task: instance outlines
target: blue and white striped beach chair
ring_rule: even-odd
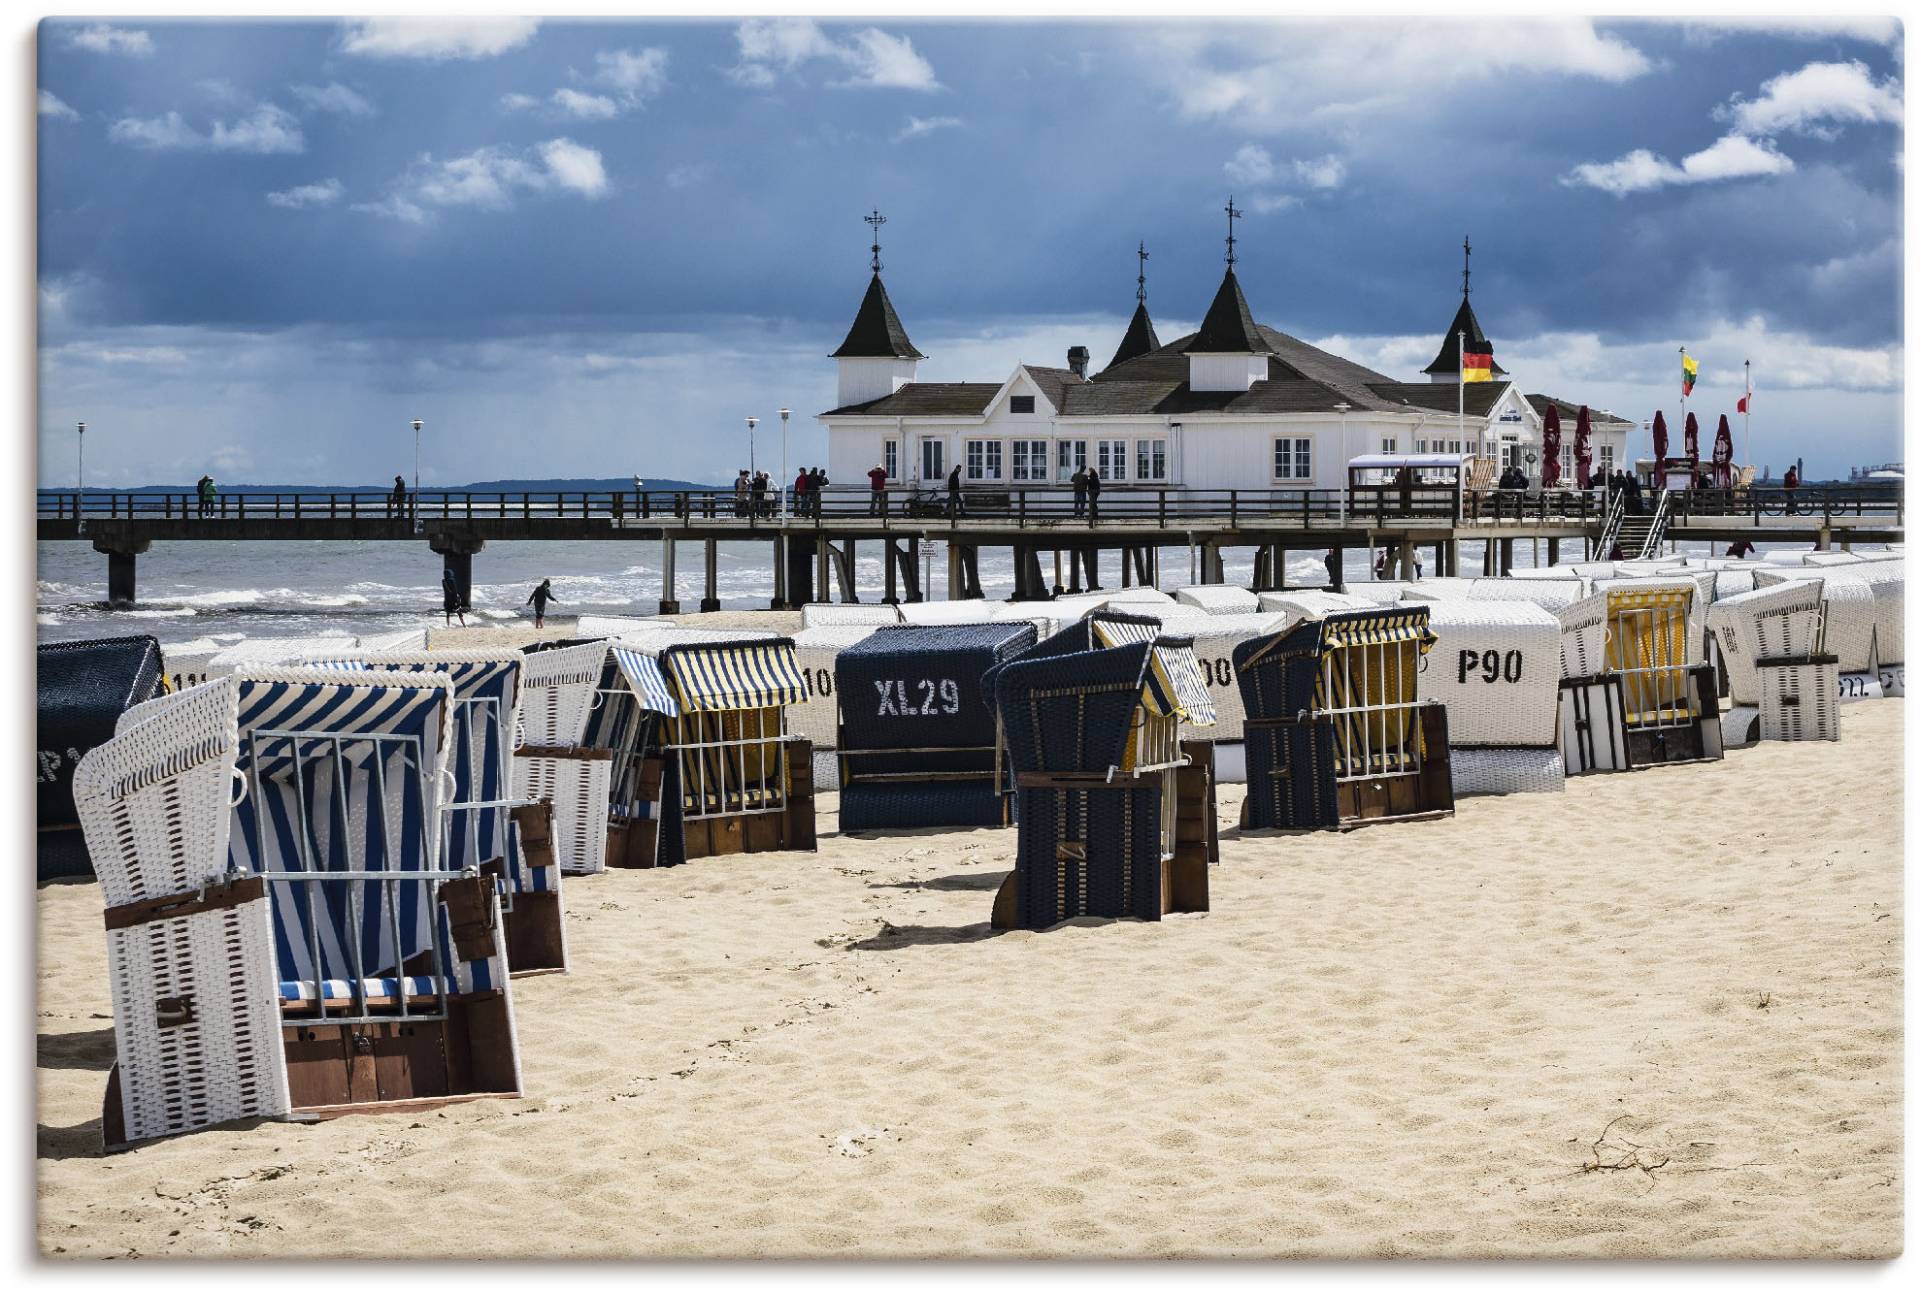
[[[441,808],[446,796],[455,693],[446,675],[347,668],[293,668],[243,672],[132,708],[76,774],[76,799],[99,870],[107,914],[118,1058],[102,1118],[109,1147],[249,1117],[323,1116],[521,1091],[505,948],[494,881],[442,860]]]
[[[551,803],[551,845],[559,868],[567,874],[597,874],[605,870],[611,763],[610,751],[587,744],[586,737],[607,662],[607,641],[597,640],[527,650],[520,680],[521,709],[520,734],[513,760],[513,795]]]

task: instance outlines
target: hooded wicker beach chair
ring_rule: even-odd
[[[1199,667],[1186,640],[1163,636],[1156,621],[1143,617],[1098,610],[990,670],[982,683],[993,698],[1013,779],[1018,831],[1015,867],[996,896],[991,923],[998,928],[1043,928],[1077,916],[1158,920],[1164,913],[1208,909],[1208,866],[1219,858],[1209,744],[1183,744],[1180,724],[1211,725],[1211,704]]]
[[[1754,589],[1761,590],[1816,578],[1822,584],[1827,649],[1836,656],[1842,677],[1856,676],[1874,684],[1884,694],[1899,693],[1884,687],[1902,663],[1904,584],[1897,565],[1889,572],[1893,578],[1869,579],[1864,572],[1871,566],[1860,565],[1837,568],[1802,567],[1760,568],[1754,572]]]
[[[1760,589],[1718,601],[1709,609],[1709,622],[1727,665],[1734,705],[1757,707],[1759,740],[1839,740],[1839,660],[1825,646],[1825,607],[1821,580],[1814,577]]]
[[[1248,590],[1221,584],[1209,585],[1195,585],[1176,589],[1173,595],[1177,603],[1195,608],[1212,615],[1246,614],[1258,612],[1259,608],[1259,596]],[[1136,611],[1137,607],[1110,602],[1120,609]]]
[[[1470,595],[1430,605],[1428,627],[1435,640],[1420,682],[1421,697],[1446,706],[1453,796],[1563,790],[1566,770],[1558,746],[1561,627],[1555,613],[1529,601],[1475,598]]]
[[[834,668],[839,721],[836,745],[840,776],[839,823],[842,832],[1004,825],[1011,806],[1005,793],[994,709],[981,684],[988,670],[1034,645],[1039,637],[1031,623],[1013,621],[964,625],[883,627],[838,654]]]
[[[793,638],[795,660],[808,687],[808,697],[788,711],[789,730],[812,743],[816,752],[816,767],[829,760],[818,757],[820,751],[834,749],[838,740],[839,715],[835,674],[840,653],[866,639],[879,629],[873,624],[842,624],[801,629]],[[822,789],[837,787],[837,765],[831,782],[817,786]]]
[[[38,879],[82,877],[92,873],[75,803],[73,785],[76,766],[87,752],[112,736],[122,714],[166,689],[158,640],[144,635],[110,639],[44,644],[37,651],[36,801]]]
[[[1246,711],[1247,794],[1240,823],[1249,828],[1349,828],[1378,821],[1446,816],[1454,810],[1446,707],[1421,699],[1419,678],[1435,639],[1429,630],[1430,606],[1407,604],[1331,614],[1238,646],[1233,661]]]
[[[596,874],[605,871],[612,751],[588,744],[586,737],[607,663],[607,642],[597,640],[553,645],[527,651],[520,678],[521,714],[520,742],[513,759],[512,797],[550,803],[549,843],[560,870],[567,874]]]
[[[451,678],[455,692],[448,760],[453,790],[442,807],[445,826],[442,853],[449,869],[475,868],[498,877],[510,959],[516,977],[566,969],[565,929],[560,872],[553,850],[551,802],[514,796],[511,789],[512,763],[520,719],[520,679],[527,657],[514,649],[364,652],[314,663],[402,672],[440,672]]]
[[[758,633],[665,629],[609,642],[608,675],[588,739],[612,756],[608,860],[616,866],[650,868],[713,855],[815,848],[815,812],[811,744],[788,729],[788,712],[808,696],[790,639]]]
[[[98,865],[106,916],[117,1055],[102,1114],[109,1148],[243,1118],[320,1117],[520,1093],[521,1082],[497,887],[492,877],[448,867],[440,848],[455,691],[445,674],[326,668],[249,670],[140,705],[123,716],[117,735],[84,758],[75,780],[76,802]]]
[[[1695,625],[1696,583],[1686,578],[1611,581],[1604,589],[1561,611],[1562,655],[1560,746],[1568,774],[1622,770],[1663,763],[1718,759],[1724,755],[1715,667],[1703,659],[1704,624]]]
[[[876,627],[904,623],[899,607],[887,604],[854,604],[808,603],[801,606],[801,629],[857,626]]]

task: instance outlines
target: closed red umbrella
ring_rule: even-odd
[[[1688,412],[1684,427],[1684,443],[1689,466],[1690,477],[1693,481],[1698,482],[1700,457],[1699,446],[1699,429],[1697,419],[1694,413]]]
[[[1560,473],[1561,434],[1557,409],[1550,404],[1545,413],[1543,428],[1542,451],[1543,455],[1542,478],[1543,487],[1551,488],[1558,484]]]
[[[1668,445],[1668,433],[1663,412],[1657,410],[1654,418],[1652,430],[1654,463],[1656,476],[1663,474]]]
[[[1584,490],[1592,484],[1590,468],[1592,459],[1590,414],[1587,406],[1583,405],[1578,410],[1574,440],[1574,459],[1576,466],[1576,480],[1579,487]]]
[[[1733,444],[1728,417],[1723,413],[1719,418],[1712,455],[1713,476],[1716,487],[1725,489],[1732,488],[1732,471]]]

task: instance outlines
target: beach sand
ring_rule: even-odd
[[[566,881],[573,973],[521,980],[513,987],[528,1097],[428,1112],[202,1133],[103,1160],[97,1115],[113,1050],[99,893],[90,883],[39,892],[39,1243],[53,1256],[1632,1256],[1893,1256],[1901,1246],[1901,700],[1847,706],[1842,744],[1777,744],[1733,752],[1723,763],[1574,780],[1563,795],[1465,800],[1455,818],[1337,835],[1224,837],[1210,914],[990,935],[985,919],[1015,842],[1010,830],[823,839],[819,853],[705,859],[682,867]],[[1236,819],[1240,788],[1224,788],[1222,823]]]

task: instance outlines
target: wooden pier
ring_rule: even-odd
[[[705,565],[700,609],[718,609],[718,542],[765,542],[772,547],[770,605],[778,608],[819,600],[859,601],[855,559],[862,543],[881,545],[885,575],[878,600],[890,602],[923,600],[921,545],[932,540],[947,545],[947,598],[979,597],[981,548],[1011,551],[1017,599],[1042,599],[1063,591],[1159,581],[1162,550],[1186,548],[1195,580],[1220,583],[1226,550],[1254,549],[1256,588],[1282,588],[1289,553],[1325,552],[1331,581],[1338,587],[1346,551],[1386,552],[1391,568],[1412,573],[1420,549],[1432,551],[1425,568],[1437,575],[1459,574],[1462,542],[1485,543],[1479,574],[1510,570],[1516,541],[1539,541],[1550,563],[1569,551],[1590,559],[1606,518],[1603,494],[1555,490],[1528,494],[1387,485],[1328,489],[1198,490],[1110,486],[1088,507],[1057,487],[968,487],[955,511],[945,493],[897,487],[878,500],[866,489],[831,488],[781,517],[776,499],[739,503],[731,491],[489,492],[426,490],[400,497],[380,492],[228,492],[203,505],[192,493],[39,490],[36,537],[41,541],[88,541],[107,558],[108,601],[130,606],[135,600],[137,559],[157,541],[382,541],[426,543],[466,591],[474,559],[489,541],[600,541],[661,543],[661,613],[679,613],[678,546],[701,543]],[[1818,547],[1903,541],[1903,497],[1897,486],[1692,492],[1672,497],[1666,534],[1668,541],[1796,542]],[[1107,554],[1118,557],[1118,569],[1102,569]]]

